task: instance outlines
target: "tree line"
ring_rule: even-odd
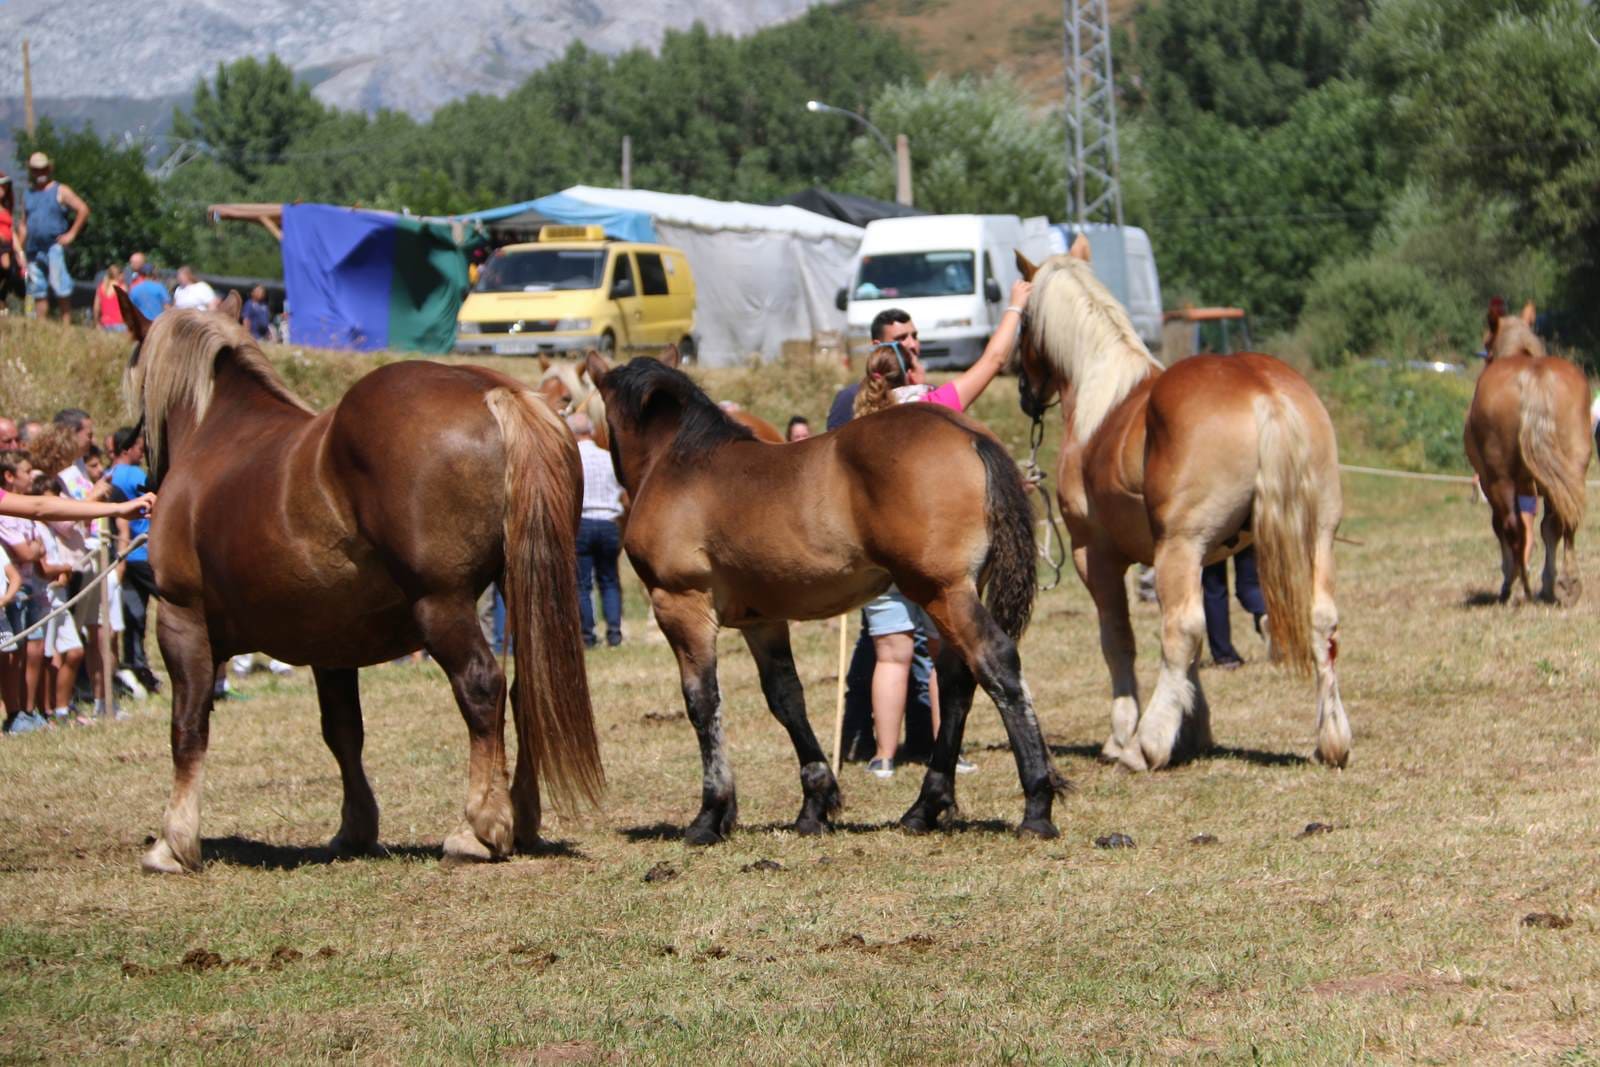
[[[1584,299],[1600,270],[1600,17],[1580,0],[1191,0],[1142,4],[1116,37],[1126,221],[1150,231],[1170,306],[1183,301],[1244,305],[1268,332],[1299,330],[1304,347],[1322,364],[1375,352],[1458,352],[1474,346],[1486,298],[1536,299],[1568,342],[1586,344],[1600,335],[1600,306]],[[62,176],[92,200],[96,218],[80,242],[80,256],[98,265],[139,246],[222,273],[277,274],[277,247],[264,232],[207,225],[204,205],[233,200],[323,201],[429,214],[455,213],[533,197],[575,184],[616,185],[622,136],[631,137],[636,187],[762,202],[813,184],[889,198],[894,173],[879,144],[850,120],[805,112],[807,98],[862,111],[881,129],[910,137],[918,207],[933,211],[1065,215],[1065,132],[1059,107],[1041,106],[1008,77],[926,77],[912,49],[842,5],[739,39],[695,28],[667,34],[659,49],[604,56],[577,45],[504,98],[474,96],[444,106],[424,122],[392,111],[368,115],[328,109],[275,58],[222,65],[175,117],[173,135],[189,145],[194,157],[158,182],[141,151],[46,123],[18,144],[57,155]]]

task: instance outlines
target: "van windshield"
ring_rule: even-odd
[[[600,286],[607,253],[601,249],[583,249],[565,250],[551,249],[498,253],[485,264],[473,291],[480,292],[525,292],[596,289]]]
[[[974,252],[966,250],[950,250],[863,256],[853,295],[857,300],[896,299],[970,294],[976,292],[976,277],[974,269]]]

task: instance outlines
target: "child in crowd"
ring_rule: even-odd
[[[46,592],[37,566],[44,552],[38,525],[32,518],[11,514],[0,515],[0,543],[18,571],[22,586],[8,608],[10,629],[14,636],[45,617]],[[0,654],[0,685],[4,691],[8,719],[6,732],[23,733],[47,726],[35,700],[43,665],[44,634],[41,628]],[[32,466],[26,452],[13,451],[0,454],[0,489],[4,499],[29,497],[32,487]]]
[[[49,708],[49,718],[61,726],[68,721],[75,683],[85,652],[76,621],[71,614],[64,614],[50,620],[45,627],[44,655],[47,666],[40,706]],[[59,521],[38,523],[45,554],[38,564],[47,581],[47,608],[52,613],[63,608],[76,590],[77,568],[87,558],[82,527],[77,521]],[[58,478],[43,479],[40,496],[62,496],[65,490]],[[78,722],[87,726],[92,720],[80,715]]]

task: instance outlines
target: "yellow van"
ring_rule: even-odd
[[[458,315],[456,352],[502,354],[551,354],[596,348],[607,354],[652,351],[675,341],[686,356],[693,356],[693,325],[696,297],[694,280],[683,252],[670,246],[606,240],[601,226],[543,226],[538,242],[502,246],[483,266]]]

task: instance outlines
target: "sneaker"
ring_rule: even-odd
[[[243,677],[248,675],[253,668],[254,660],[253,654],[242,654],[232,657],[230,664],[230,669],[233,674]]]
[[[126,722],[133,719],[133,715],[128,711],[118,708],[114,713],[112,717],[113,721],[120,722]]]
[[[273,675],[280,676],[286,676],[292,674],[294,669],[292,665],[276,659],[269,659],[268,664],[268,669]]]
[[[147,665],[133,668],[134,673],[149,694],[155,695],[161,692],[162,684],[152,669]]]
[[[43,723],[35,718],[33,713],[24,711],[17,714],[12,721],[7,732],[14,735],[30,733],[42,728]]]
[[[135,699],[144,701],[149,695],[133,671],[128,668],[121,668],[114,673],[115,680]]]
[[[969,774],[978,772],[980,768],[974,763],[963,757],[958,756],[955,765],[955,772],[958,774]]]
[[[73,718],[74,725],[83,726],[92,726],[96,724],[96,719],[84,713],[80,713]]]
[[[1212,664],[1217,669],[1229,671],[1235,670],[1243,666],[1244,662],[1241,658],[1235,656],[1215,659]]]
[[[874,759],[867,764],[867,772],[880,779],[889,779],[895,776],[894,760],[890,759]]]
[[[606,643],[608,647],[614,648],[623,644],[623,636],[620,633],[616,634],[607,634]]]

